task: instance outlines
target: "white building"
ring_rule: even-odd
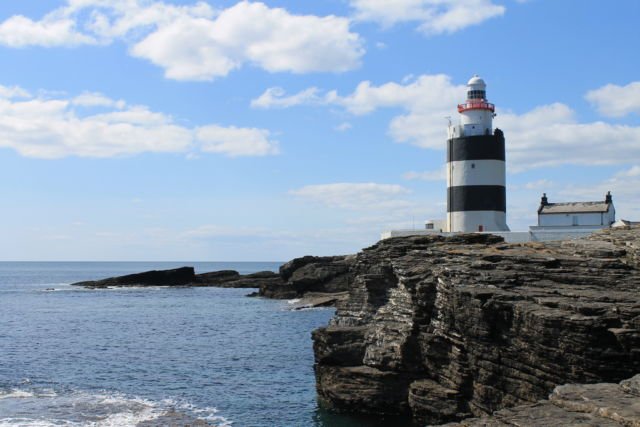
[[[538,210],[538,226],[530,226],[530,232],[540,237],[540,240],[549,240],[545,237],[552,235],[558,235],[564,238],[579,237],[590,234],[597,230],[610,227],[616,222],[615,215],[615,208],[609,191],[603,201],[577,202],[549,203],[546,193],[542,196],[540,206]]]

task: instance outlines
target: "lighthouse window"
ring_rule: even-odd
[[[484,99],[486,95],[485,91],[481,90],[470,90],[472,91],[468,91],[468,99]]]
[[[472,163],[471,166],[471,168],[475,168],[475,163]]]

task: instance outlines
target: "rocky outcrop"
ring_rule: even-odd
[[[278,285],[283,283],[279,274],[271,271],[264,271],[256,273],[244,275],[240,275],[237,271],[228,270],[197,274],[193,286],[206,286],[228,288],[258,288],[262,286]]]
[[[640,276],[638,261],[640,228],[621,230],[607,230],[588,239],[546,243],[506,244],[497,236],[475,234],[450,237],[428,236],[388,239],[362,251],[351,262],[351,284],[348,298],[337,306],[336,315],[327,326],[313,332],[318,397],[323,406],[336,410],[375,413],[407,413],[424,423],[438,424],[491,413],[495,411],[545,399],[558,384],[616,382],[640,372]]]
[[[116,277],[93,281],[88,281],[73,283],[72,286],[80,286],[88,288],[103,288],[116,287],[139,286],[185,286],[195,282],[195,276],[194,267],[183,267],[178,269],[164,270],[156,271],[156,270]]]
[[[152,271],[92,281],[73,283],[72,286],[82,286],[88,288],[130,287],[159,286],[219,287],[228,288],[259,288],[263,286],[278,285],[284,283],[277,272],[265,271],[241,276],[236,270],[224,270],[199,274],[195,274],[193,267],[183,267],[177,269]]]
[[[523,427],[590,426],[607,427],[640,426],[640,374],[619,384],[613,383],[601,383],[589,385],[565,385],[556,387],[548,400],[529,405],[524,405],[498,411],[489,417],[469,419],[459,423],[447,424],[446,427],[499,427],[516,426]]]
[[[309,293],[337,294],[348,290],[352,279],[351,266],[355,260],[355,256],[344,256],[322,257],[307,256],[297,258],[281,266],[279,271],[282,283],[266,284],[260,287],[259,295],[270,298],[283,299],[289,299],[298,298]]]
[[[300,298],[306,295],[309,297],[295,308],[302,308],[328,306],[345,297],[345,293],[349,288],[352,276],[350,267],[355,259],[355,256],[344,256],[322,257],[307,256],[301,258],[297,258],[281,266],[279,273],[265,271],[243,275],[234,270],[225,270],[195,274],[193,267],[184,267],[177,269],[145,272],[93,281],[78,282],[72,285],[90,288],[100,288],[138,286],[178,286],[240,288],[258,288],[259,292],[251,295],[277,299],[289,299]]]

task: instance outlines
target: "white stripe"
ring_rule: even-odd
[[[466,212],[454,212],[448,213],[448,220],[449,226],[448,230],[452,232],[473,232],[480,231],[478,226],[482,226],[483,230],[481,231],[510,231],[506,223],[506,215],[504,212],[492,211],[468,211]]]
[[[447,187],[456,186],[485,185],[493,185],[506,186],[505,172],[506,172],[505,162],[500,160],[468,160],[464,161],[456,161],[447,163]]]

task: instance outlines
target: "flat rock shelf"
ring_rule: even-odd
[[[535,404],[519,406],[509,409],[500,410],[488,417],[468,419],[458,423],[447,424],[446,427],[506,427],[510,426],[529,427],[585,426],[609,427],[640,426],[640,374],[628,380],[624,380],[620,384],[610,383],[603,383],[584,385],[564,385],[555,388],[549,399]]]

